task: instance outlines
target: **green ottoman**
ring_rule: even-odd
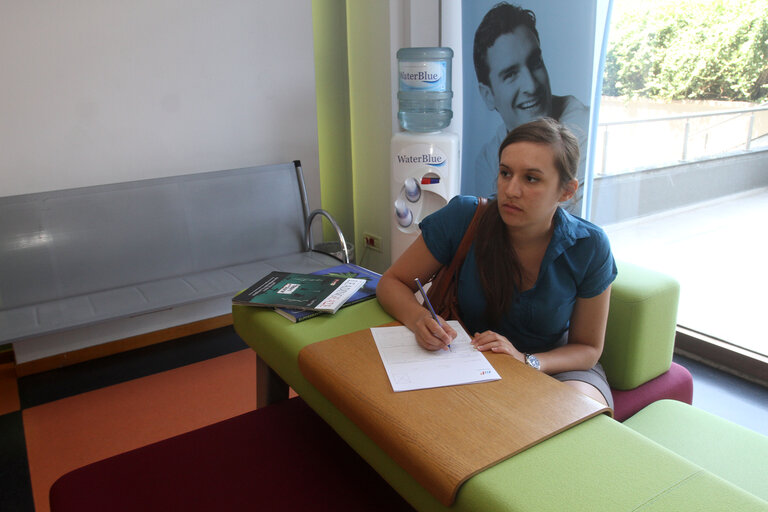
[[[701,410],[678,401],[662,400],[650,405],[623,423],[628,427],[708,471],[758,497],[768,501],[768,437]]]
[[[674,278],[659,272],[617,260],[618,275],[611,289],[610,310],[606,330],[604,350],[600,360],[605,370],[609,382],[614,389],[623,390],[633,389],[661,375],[670,369],[673,353],[679,291],[679,284]]]

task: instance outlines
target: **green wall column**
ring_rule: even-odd
[[[369,249],[362,260],[363,265],[377,271],[386,270],[390,262],[390,141],[392,134],[390,67],[390,4],[379,0],[352,0],[347,2],[347,29],[350,107],[350,126],[353,184],[356,252],[358,261],[363,257],[363,233],[381,236],[383,243],[383,254]]]
[[[322,207],[334,216],[349,242],[353,242],[355,230],[353,203],[354,204],[350,136],[349,81],[348,77],[347,56],[346,0],[312,0],[314,51],[318,128],[319,169]],[[335,240],[336,236],[328,222],[323,220],[324,240]]]

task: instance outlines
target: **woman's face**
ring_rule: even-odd
[[[497,183],[499,212],[504,222],[513,233],[525,230],[534,233],[548,230],[559,202],[568,200],[575,192],[578,185],[577,179],[571,180],[564,188],[561,183],[559,173],[554,162],[554,153],[551,147],[545,144],[526,142],[516,142],[505,147],[501,154]]]

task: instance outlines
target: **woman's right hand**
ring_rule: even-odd
[[[433,351],[441,349],[447,350],[450,343],[458,334],[445,320],[438,316],[440,323],[436,322],[432,316],[428,311],[424,310],[424,314],[418,317],[414,323],[409,328],[415,334],[416,339],[420,346],[427,350]]]
[[[414,278],[418,278],[425,283],[440,269],[441,264],[430,252],[420,234],[419,236],[380,278],[376,291],[378,301],[387,313],[408,327],[414,334],[419,345],[427,350],[447,349],[447,345],[458,335],[444,320],[440,319],[441,324],[435,321],[428,310],[415,298],[418,291]]]

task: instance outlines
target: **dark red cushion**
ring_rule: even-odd
[[[663,399],[672,399],[691,404],[693,396],[693,381],[691,375],[685,367],[673,362],[669,371],[650,381],[632,390],[612,390],[614,401],[614,418],[618,421],[624,421],[651,403]]]
[[[85,466],[60,477],[50,489],[51,512],[182,510],[186,511],[241,510],[263,511],[286,510],[339,511],[350,510],[383,511],[409,511],[414,510],[387,483],[298,397]]]

